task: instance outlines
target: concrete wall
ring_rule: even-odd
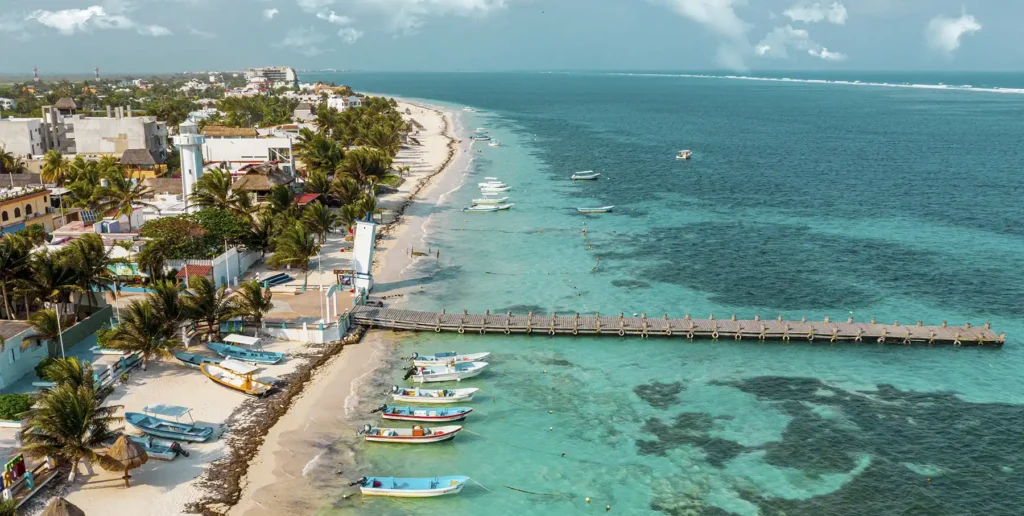
[[[149,149],[156,155],[166,157],[167,149],[167,136],[166,127],[159,123],[152,117],[101,118],[83,117],[65,117],[65,124],[68,128],[67,138],[74,140],[74,149],[77,154],[120,156],[127,149]]]
[[[0,124],[0,146],[19,157],[24,158],[28,156],[38,156],[44,154],[48,149],[44,132],[46,130],[40,119],[1,119]]]
[[[0,359],[0,389],[10,386],[28,374],[34,374],[34,368],[40,361],[48,355],[47,345],[31,345],[23,351],[21,345],[25,337],[31,336],[35,333],[33,329],[28,329],[10,338],[6,339]]]
[[[37,193],[14,199],[0,201],[0,225],[3,229],[3,233],[11,233],[10,228],[17,226],[24,227],[31,224],[42,224],[48,231],[52,230],[53,220],[50,210],[49,191],[43,190]]]
[[[99,329],[109,325],[113,314],[113,306],[107,305],[85,319],[84,319],[62,333],[65,353],[68,353],[74,347],[87,339],[97,332]],[[52,356],[60,357],[60,348],[58,342],[54,347]],[[99,295],[98,298],[103,300],[103,296]]]
[[[203,145],[203,157],[205,162],[210,163],[227,162],[230,170],[234,171],[248,164],[261,164],[271,159],[270,149],[287,149],[287,162],[282,163],[282,168],[291,174],[294,169],[294,158],[292,154],[292,142],[290,138],[284,137],[250,138],[208,138]]]

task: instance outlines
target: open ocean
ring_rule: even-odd
[[[446,197],[428,223],[424,248],[440,249],[440,259],[421,259],[402,280],[419,279],[423,288],[392,306],[414,309],[482,312],[591,313],[660,316],[822,318],[982,325],[986,321],[1009,336],[1003,349],[848,344],[598,338],[414,335],[402,342],[397,354],[492,350],[491,371],[460,386],[482,387],[464,431],[452,442],[430,446],[368,445],[356,442],[353,429],[339,429],[339,444],[353,444],[360,467],[344,477],[468,475],[477,480],[458,496],[430,500],[340,499],[325,506],[320,514],[566,515],[603,513],[637,515],[741,515],[1020,514],[1024,491],[1024,232],[1024,74],[778,74],[774,77],[889,83],[893,86],[629,74],[344,73],[303,75],[302,80],[334,80],[357,89],[431,101],[456,110],[462,128],[486,127],[502,147],[476,143],[464,186]],[[477,214],[461,213],[487,175],[511,184],[512,211]],[[328,492],[351,492],[326,464],[310,480]],[[602,173],[599,182],[570,182],[568,176],[584,169]],[[575,207],[616,205],[614,213],[584,216]],[[401,371],[389,370],[379,384],[401,383]],[[674,154],[683,147],[695,151],[691,161],[676,162]],[[363,404],[366,410],[384,401],[383,392]],[[386,295],[390,285],[380,284],[374,295]]]

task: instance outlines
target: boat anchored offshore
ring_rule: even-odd
[[[125,420],[135,428],[147,434],[168,439],[197,442],[207,441],[214,433],[214,427],[197,425],[191,415],[191,408],[172,405],[161,404],[144,407],[143,413],[131,412],[125,412]],[[179,418],[188,415],[191,423],[181,422]],[[174,418],[174,421],[154,416],[153,414]]]
[[[493,205],[502,204],[510,198],[506,197],[494,198],[484,198],[476,199],[472,200],[472,205]]]
[[[488,143],[488,146],[493,147],[500,147],[501,145],[500,141],[496,140],[493,140]]]
[[[487,182],[478,183],[478,187],[483,188],[499,188],[509,186],[501,181],[485,181]]]
[[[407,421],[426,422],[447,422],[463,420],[474,410],[470,407],[423,408],[419,407],[397,406],[389,406],[385,404],[370,413],[380,412],[383,419]]]
[[[692,155],[692,151],[688,150],[681,150],[677,153],[676,158],[678,160],[686,160],[690,159]]]
[[[476,205],[464,208],[463,209],[464,212],[496,212],[499,208],[495,206],[483,205],[479,206]]]
[[[442,366],[453,362],[457,363],[481,361],[489,357],[491,353],[487,352],[464,354],[459,354],[453,351],[451,352],[441,352],[430,355],[420,356],[417,352],[413,352],[411,356],[414,365],[418,367],[423,366],[430,366],[437,365]]]
[[[489,186],[484,186],[480,187],[481,190],[485,195],[489,193],[497,193],[506,192],[512,189],[511,187],[506,185],[504,186],[497,186],[491,185]]]
[[[446,404],[471,401],[475,393],[479,391],[479,388],[444,389],[435,390],[415,388],[409,389],[404,389],[393,385],[391,395],[395,401],[410,403],[429,404]]]
[[[374,442],[383,442],[407,444],[427,444],[446,441],[454,438],[463,427],[458,425],[453,425],[424,428],[420,425],[415,425],[411,428],[380,428],[367,424],[358,433],[363,436],[365,441]]]
[[[587,214],[604,213],[611,212],[614,208],[614,206],[603,206],[605,207],[587,208],[577,208],[578,213]]]
[[[575,173],[571,176],[571,180],[597,180],[601,174],[593,172],[592,170],[587,170],[589,171],[584,171]]]
[[[427,383],[449,381],[459,381],[479,375],[489,364],[485,362],[464,362],[462,363],[449,363],[443,366],[412,367],[406,373],[404,379],[412,378],[415,383]]]
[[[440,476],[438,477],[410,478],[382,477],[364,477],[348,485],[353,486],[358,485],[361,493],[365,496],[381,496],[411,498],[424,498],[441,496],[460,493],[470,477],[462,476]]]

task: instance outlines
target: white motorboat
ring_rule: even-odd
[[[499,187],[497,188],[508,186],[508,185],[500,181],[488,181],[486,182],[478,183],[478,187],[484,188],[487,187]]]
[[[676,158],[678,160],[686,160],[690,159],[692,155],[692,151],[688,150],[681,150],[677,153]]]
[[[393,385],[391,395],[394,400],[408,403],[429,404],[446,404],[471,401],[475,393],[479,391],[479,388],[439,389],[401,388]]]
[[[411,428],[379,428],[366,424],[359,432],[367,442],[382,442],[408,444],[427,444],[451,440],[464,427],[457,425],[453,425],[433,427],[424,427],[420,425],[415,425]]]
[[[602,174],[598,173],[594,173],[593,171],[585,171],[574,173],[571,177],[572,180],[596,180]]]
[[[493,140],[488,143],[488,146],[493,147],[500,147],[501,145],[500,141],[494,140]]]
[[[614,208],[614,206],[603,206],[605,207],[587,208],[577,208],[578,212],[584,214],[604,213],[611,212]]]
[[[423,498],[457,494],[462,490],[470,478],[466,476],[437,476],[433,477],[413,478],[378,477],[364,477],[348,485],[353,486],[358,485],[363,496],[379,496],[409,498]]]
[[[450,363],[443,366],[412,367],[405,375],[405,379],[412,378],[415,383],[426,383],[450,381],[459,381],[479,375],[489,364],[486,362],[465,362],[461,363]]]
[[[472,213],[481,212],[494,212],[498,211],[498,207],[494,206],[482,205],[480,206],[474,206],[463,208],[462,212],[474,212]]]
[[[472,202],[473,205],[495,205],[502,204],[510,198],[506,196],[507,197],[493,198],[486,198],[474,199]]]
[[[487,193],[495,193],[506,192],[512,189],[510,186],[504,186],[500,187],[494,186],[484,186],[480,187],[481,191],[486,194]]]
[[[496,206],[499,211],[505,210],[509,210],[510,208],[514,206],[513,202],[508,204],[500,205]]]

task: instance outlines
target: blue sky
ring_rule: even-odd
[[[110,73],[190,71],[285,64],[300,68],[328,68],[370,70],[563,70],[571,69],[754,70],[779,69],[824,70],[1024,70],[1024,0],[0,0],[0,74],[29,73],[35,64],[43,74],[89,72],[95,65]]]

